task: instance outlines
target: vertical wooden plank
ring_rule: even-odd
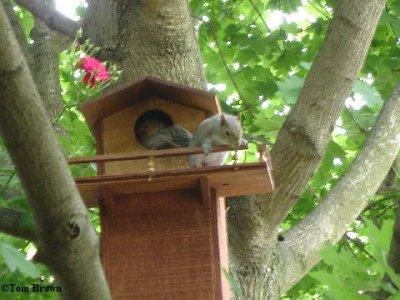
[[[211,203],[210,188],[207,177],[201,177],[200,180],[200,187],[202,200],[204,205],[206,209],[210,208]]]
[[[101,120],[95,123],[94,127],[94,131],[96,143],[96,154],[104,154],[103,132],[103,121]],[[98,163],[97,164],[97,175],[104,175],[105,173],[105,164],[104,162],[100,162]]]
[[[113,202],[114,198],[110,190],[106,188],[101,188],[101,197],[99,205],[100,212],[101,234],[101,238],[100,242],[101,248],[101,254],[103,267],[108,284],[111,280],[109,272],[110,268],[109,261],[110,263],[109,254],[109,242],[110,238],[109,227],[109,209]]]
[[[211,203],[211,218],[212,232],[210,237],[211,239],[212,250],[213,268],[213,279],[216,292],[215,299],[219,300],[223,300],[223,293],[222,289],[220,271],[221,273],[220,254],[220,248],[218,235],[219,233],[218,206],[218,202],[216,193],[215,189],[210,189]]]
[[[218,239],[219,251],[220,275],[221,284],[222,300],[227,300],[231,299],[231,292],[230,285],[223,271],[229,272],[229,265],[228,246],[227,231],[226,212],[225,197],[217,197],[217,206],[216,204],[217,212]]]

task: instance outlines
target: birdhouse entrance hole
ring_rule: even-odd
[[[134,133],[137,140],[141,145],[146,147],[145,139],[151,134],[157,130],[162,127],[168,127],[174,125],[174,123],[171,118],[168,114],[160,110],[149,110],[140,115],[136,121],[134,125]]]

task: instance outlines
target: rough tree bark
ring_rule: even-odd
[[[59,68],[59,63],[57,46],[54,35],[43,22],[36,18],[35,21],[35,27],[33,28],[32,37],[34,39],[34,43],[32,46],[33,54],[35,58],[32,64],[35,82],[48,115],[52,124],[63,108],[63,102],[61,94]],[[49,6],[53,5],[55,7],[54,1],[44,1],[49,2]]]
[[[30,68],[33,72],[36,85],[50,120],[54,120],[63,109],[63,102],[59,79],[59,62],[57,45],[58,45],[56,37],[60,34],[52,31],[39,19],[35,19],[35,25],[32,31],[32,37],[34,41],[33,45],[28,45],[20,24],[13,10],[11,3],[7,0],[2,0],[7,15],[22,51],[29,64]],[[26,239],[34,239],[34,229],[23,228],[20,221],[22,215],[20,211],[10,210],[4,208],[0,210],[0,230],[9,234]],[[6,195],[6,199],[21,194],[17,191],[11,190],[5,186],[2,196]],[[49,8],[55,10],[55,0],[44,0],[45,5]],[[58,134],[64,134],[64,131],[56,125],[54,128]],[[11,165],[12,161],[2,161],[3,164]]]
[[[89,219],[86,208],[81,199],[60,148],[58,144],[27,65],[2,5],[0,5],[0,78],[0,126],[3,131],[3,138],[7,148],[16,166],[17,172],[28,195],[36,224],[36,232],[39,257],[50,269],[61,284],[64,291],[63,295],[68,299],[111,299],[101,267],[98,250],[98,239]]]
[[[32,62],[32,53],[29,51],[25,36],[21,26],[17,17],[14,12],[12,4],[9,0],[0,0],[3,5],[5,12],[6,12],[11,24],[15,34],[20,47],[25,57],[29,64]]]
[[[89,0],[87,17],[84,23],[84,36],[89,37],[92,42],[102,47],[101,58],[105,60],[114,60],[124,71],[121,83],[134,79],[144,75],[148,75],[173,81],[182,84],[202,89],[206,88],[206,83],[199,49],[188,5],[187,0],[135,1]]]
[[[23,228],[21,225],[21,221],[22,213],[19,211],[11,209],[0,208],[0,231],[14,236],[20,238],[33,241],[36,239],[34,230],[29,228]]]
[[[29,10],[34,16],[41,19],[45,24],[51,28],[67,35],[68,36],[73,36],[76,31],[78,30],[79,26],[78,24],[54,9],[53,5],[48,5],[47,1],[37,0],[16,0],[15,2]]]

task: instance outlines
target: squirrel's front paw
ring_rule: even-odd
[[[203,146],[203,150],[204,156],[208,156],[210,153],[211,147],[207,146]]]

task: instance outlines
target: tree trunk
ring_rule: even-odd
[[[58,49],[56,48],[55,33],[51,32],[43,22],[38,19],[35,19],[35,25],[32,36],[34,40],[34,43],[32,47],[33,53],[35,58],[32,64],[35,82],[48,115],[52,124],[63,108],[63,100],[61,94],[60,81],[59,66]],[[53,6],[55,7],[54,1],[51,1]]]
[[[17,172],[27,193],[35,220],[38,251],[38,258],[48,266],[62,286],[64,296],[68,299],[111,299],[101,267],[98,251],[98,239],[89,219],[86,208],[81,199],[65,160],[54,134],[29,70],[2,5],[0,5],[0,77],[0,126],[3,130],[3,136],[6,147],[16,166]]]
[[[183,0],[142,1],[138,0],[133,1],[89,0],[88,14],[84,27],[84,35],[97,45],[102,47],[101,56],[102,60],[111,60],[115,62],[124,70],[121,83],[146,75],[160,78],[197,88],[204,89],[206,84],[198,45],[187,1]]]

